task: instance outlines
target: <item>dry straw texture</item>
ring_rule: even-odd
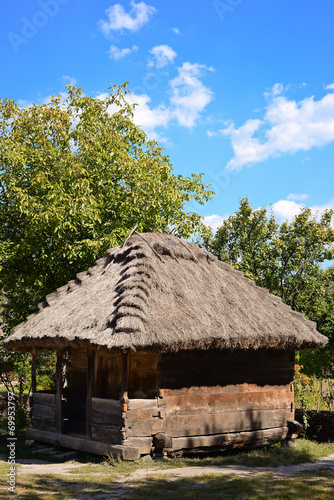
[[[57,346],[90,345],[101,350],[121,350],[176,351],[182,349],[230,348],[234,349],[265,348],[295,349],[322,346],[328,340],[316,331],[315,324],[305,319],[303,315],[293,311],[276,296],[271,295],[225,263],[219,261],[194,244],[171,235],[149,233],[141,234],[135,233],[120,247],[113,248],[88,271],[78,274],[77,279],[62,287],[47,297],[37,312],[29,316],[25,322],[17,326],[7,341],[8,348],[25,351],[35,347],[53,348]]]

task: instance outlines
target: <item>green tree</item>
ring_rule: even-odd
[[[138,224],[138,231],[149,231],[152,227],[161,232],[174,228],[177,235],[187,237],[201,228],[201,217],[195,213],[186,211],[187,202],[194,200],[202,204],[213,195],[202,181],[202,174],[185,177],[173,174],[169,159],[155,141],[148,140],[144,132],[133,123],[133,107],[126,102],[126,84],[112,87],[109,95],[103,99],[84,96],[80,89],[68,85],[68,98],[52,97],[50,103],[20,108],[15,101],[0,100],[0,287],[4,297],[3,316],[9,329],[23,320],[47,294],[75,277],[76,273],[87,268],[110,247],[120,244],[134,226]]]
[[[317,351],[302,351],[300,359],[308,373],[334,372],[333,360],[334,348],[334,267],[324,266],[334,259],[334,245],[333,210],[327,210],[320,215],[313,215],[310,209],[306,207],[290,222],[278,223],[272,213],[268,214],[266,209],[253,210],[247,198],[241,200],[239,210],[233,215],[226,219],[214,235],[210,229],[202,233],[202,244],[220,259],[231,264],[235,268],[242,271],[247,277],[254,280],[257,285],[268,288],[271,293],[279,296],[295,310],[302,312],[310,319],[316,321],[318,330],[330,339],[328,347]]]
[[[19,410],[25,416],[25,397],[30,387],[30,357],[24,354],[10,353],[4,348],[2,341],[12,328],[37,308],[37,304],[48,294],[75,277],[77,273],[88,268],[111,247],[121,243],[136,224],[139,231],[169,232],[173,227],[175,235],[187,237],[202,228],[201,216],[193,212],[187,212],[187,203],[193,200],[201,204],[211,198],[212,194],[202,180],[202,174],[186,177],[174,174],[168,157],[155,141],[150,141],[142,130],[133,123],[133,108],[126,101],[127,90],[125,85],[110,87],[110,93],[103,99],[84,96],[81,89],[67,85],[67,98],[52,97],[49,103],[20,108],[15,101],[0,100],[0,314],[5,324],[0,332],[0,378],[9,390],[16,390],[19,395]],[[39,356],[39,372],[42,376],[39,381],[50,379],[52,356]],[[19,383],[13,388],[13,378]]]

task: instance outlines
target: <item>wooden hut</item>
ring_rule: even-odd
[[[103,454],[108,450],[112,455],[131,460],[155,451],[185,450],[256,446],[284,440],[294,419],[294,399],[293,386],[295,349],[323,346],[328,339],[317,332],[314,324],[238,272],[194,244],[171,235],[151,233],[134,233],[122,246],[112,249],[90,269],[77,275],[75,279],[48,296],[39,306],[39,310],[16,328],[7,341],[8,348],[20,351],[31,351],[33,356],[32,427],[26,431],[29,438],[50,443],[57,441],[69,448]],[[36,353],[41,349],[57,350],[56,389],[55,393],[36,391],[35,375]]]

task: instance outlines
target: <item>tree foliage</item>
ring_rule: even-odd
[[[327,210],[321,214],[313,215],[310,209],[306,207],[290,222],[277,223],[273,214],[264,209],[253,210],[247,198],[240,200],[239,210],[233,215],[226,219],[214,235],[209,228],[202,238],[202,244],[221,260],[228,262],[235,268],[242,271],[247,277],[254,280],[258,286],[266,287],[271,293],[279,296],[295,310],[302,312],[310,319],[316,321],[318,330],[330,339],[328,347],[318,351],[303,351],[300,358],[305,370],[311,373],[334,372],[333,360],[334,348],[334,266],[327,266],[334,258],[334,232],[333,223],[334,215],[332,210]]]
[[[103,99],[84,96],[81,90],[69,85],[67,98],[52,97],[49,103],[20,108],[15,101],[0,100],[0,286],[4,299],[3,317],[10,328],[24,319],[48,293],[75,277],[76,273],[87,268],[110,247],[120,244],[134,226],[138,224],[138,231],[148,231],[152,228],[162,232],[174,228],[177,235],[187,237],[200,228],[202,219],[198,214],[186,211],[187,202],[193,199],[202,204],[213,195],[202,181],[202,174],[185,177],[173,174],[169,159],[155,141],[149,141],[143,131],[133,123],[133,107],[126,102],[126,84],[110,89],[111,93]]]

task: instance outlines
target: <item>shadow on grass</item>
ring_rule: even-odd
[[[131,485],[120,485],[107,477],[87,477],[74,480],[52,476],[47,478],[35,477],[31,480],[31,475],[18,481],[17,492],[20,499],[29,500],[47,500],[51,499],[66,500],[73,498],[80,500],[93,498],[104,500],[114,499],[135,500],[155,498],[162,500],[179,499],[205,500],[232,499],[263,499],[272,498],[292,500],[299,498],[315,498],[319,500],[328,500],[333,498],[334,472],[321,471],[318,475],[306,474],[293,476],[282,479],[275,479],[270,473],[250,478],[221,475],[211,475],[173,480],[169,479],[151,479]]]

